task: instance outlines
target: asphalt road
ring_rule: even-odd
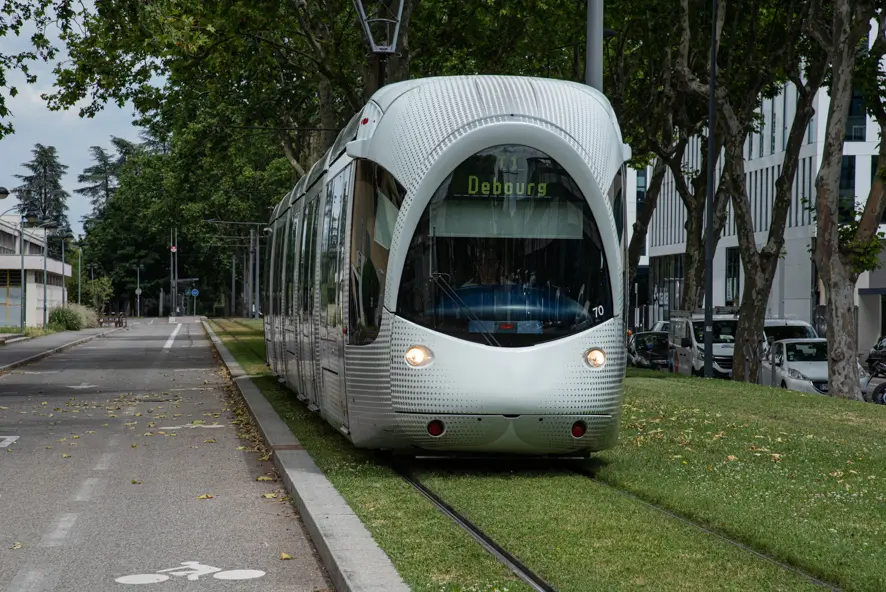
[[[266,591],[309,592],[330,589],[311,545],[278,481],[256,481],[272,470],[270,462],[259,462],[257,453],[237,449],[250,443],[238,437],[223,389],[224,382],[198,320],[179,317],[178,322],[145,321],[0,376],[0,590],[7,592],[97,592],[136,589],[169,591]],[[197,499],[207,493],[212,499]]]

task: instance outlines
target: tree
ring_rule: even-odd
[[[886,110],[884,106],[884,76],[881,62],[886,54],[886,13],[874,11],[874,3],[854,0],[814,0],[809,32],[825,53],[830,61],[829,105],[821,164],[815,183],[815,204],[817,239],[813,258],[825,288],[827,303],[829,394],[838,397],[861,400],[858,378],[857,333],[853,312],[855,287],[860,273],[876,267],[881,246],[878,228],[886,206],[884,191],[884,171],[886,167]],[[841,201],[839,188],[846,124],[853,87],[856,82],[864,91],[867,107],[880,125],[880,143],[876,175],[862,211],[841,220]],[[870,19],[877,17],[877,38],[870,52],[858,48],[870,30]]]
[[[24,183],[13,190],[20,202],[19,209],[22,215],[31,211],[36,212],[41,223],[51,221],[59,228],[68,228],[67,209],[67,199],[70,195],[61,187],[61,180],[68,167],[59,162],[56,147],[36,144],[32,152],[34,158],[30,162],[21,164],[31,173],[26,175],[14,175]],[[51,256],[56,257],[60,256],[60,245],[50,242],[47,249]]]
[[[27,50],[11,53],[0,50],[0,88],[6,89],[10,97],[14,97],[19,93],[17,87],[10,85],[6,77],[8,71],[20,71],[24,76],[27,84],[34,84],[37,80],[36,76],[30,72],[30,63],[37,59],[48,61],[54,58],[58,50],[50,41],[46,33],[49,26],[53,25],[63,32],[67,30],[74,15],[73,3],[68,1],[56,2],[49,0],[4,0],[0,9],[0,39],[13,35],[20,37],[24,28],[28,27],[33,29]],[[0,139],[15,132],[12,123],[6,120],[11,114],[7,106],[5,94],[0,92]]]
[[[104,149],[98,146],[91,146],[90,151],[95,164],[84,169],[78,177],[78,183],[85,183],[89,185],[73,190],[78,194],[88,197],[92,205],[92,217],[100,217],[105,205],[109,200],[116,188],[116,166],[110,154]]]

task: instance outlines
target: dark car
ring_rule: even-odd
[[[668,338],[668,332],[655,331],[657,332],[643,332],[632,335],[629,341],[628,350],[629,361],[634,367],[662,370],[667,370],[669,361]]]

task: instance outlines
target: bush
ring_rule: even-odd
[[[51,309],[49,316],[49,327],[57,326],[63,330],[70,330],[74,331],[81,330],[84,324],[84,319],[75,311],[69,308],[60,308]]]
[[[95,328],[99,327],[98,318],[95,312],[91,309],[81,305],[75,304],[68,304],[67,309],[76,312],[81,319],[83,328]]]

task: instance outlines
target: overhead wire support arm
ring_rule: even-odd
[[[396,53],[400,27],[405,0],[395,0],[397,4],[396,17],[384,2],[379,2],[379,8],[374,15],[369,15],[364,4],[368,0],[353,0],[360,24],[370,46],[371,53],[378,55],[391,55]],[[373,25],[382,25],[384,32],[384,39],[380,44],[376,39],[373,33]],[[377,16],[382,8],[390,13],[390,17]],[[393,31],[390,30],[393,25]]]

